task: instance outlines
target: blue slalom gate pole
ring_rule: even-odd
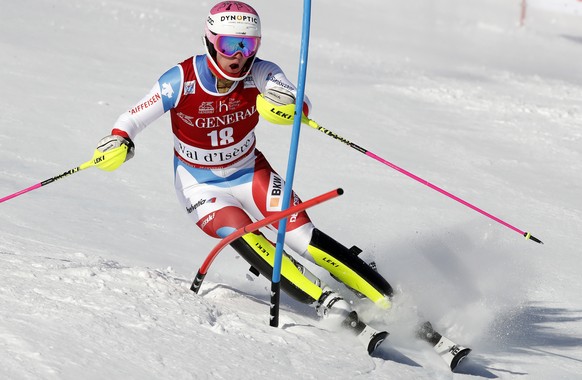
[[[293,125],[285,184],[283,197],[282,210],[287,209],[290,204],[297,154],[301,124],[301,120],[304,98],[307,67],[310,28],[311,8],[311,0],[304,0],[301,46],[295,110],[295,117]],[[287,223],[287,218],[280,221],[278,230],[276,248],[271,287],[270,318],[270,325],[278,328],[279,318],[280,283],[282,259]]]

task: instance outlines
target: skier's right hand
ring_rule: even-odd
[[[105,152],[123,145],[127,146],[127,153],[124,162],[128,161],[130,159],[134,156],[135,150],[135,146],[130,138],[115,134],[112,134],[101,139],[97,145],[97,151]]]

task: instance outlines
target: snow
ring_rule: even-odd
[[[191,224],[175,198],[172,182],[172,138],[167,115],[136,138],[136,157],[114,173],[88,169],[0,205],[0,371],[4,379],[242,379],[261,378],[296,379],[458,379],[479,377],[509,379],[576,379],[582,371],[582,311],[580,270],[582,266],[582,153],[582,33],[579,1],[534,1],[523,27],[519,27],[521,1],[410,0],[353,2],[322,0],[313,3],[307,91],[315,107],[311,116],[321,125],[544,241],[544,246],[526,240],[515,232],[306,126],[302,132],[294,187],[305,200],[340,186],[346,194],[309,211],[317,226],[346,245],[358,244],[398,291],[393,309],[386,313],[356,304],[373,325],[391,332],[389,339],[372,358],[347,334],[325,330],[312,309],[283,296],[280,328],[268,327],[268,280],[248,278],[248,265],[228,248],[215,260],[198,296],[188,289],[197,270],[216,242]],[[96,142],[108,133],[117,116],[140,98],[164,71],[187,56],[200,53],[203,20],[212,2],[151,1],[23,0],[4,7],[0,13],[0,80],[3,84],[0,107],[0,196],[8,195],[90,160]],[[293,80],[297,75],[303,3],[256,0],[254,4],[262,16],[264,36],[260,57],[278,62]],[[426,346],[411,340],[408,333],[421,314],[451,339],[474,348],[470,361],[456,375]],[[257,145],[284,176],[290,129],[260,122]],[[325,280],[335,284],[329,276],[312,267]]]

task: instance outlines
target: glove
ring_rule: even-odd
[[[273,88],[266,90],[263,95],[265,99],[274,105],[279,106],[290,104],[295,104],[295,96],[288,90],[279,86],[278,88]]]
[[[118,135],[113,134],[108,136],[101,139],[97,145],[96,149],[102,152],[105,152],[112,149],[117,148],[123,145],[127,146],[127,152],[126,157],[124,161],[125,162],[132,158],[135,152],[135,148],[134,144],[129,137],[125,137]]]

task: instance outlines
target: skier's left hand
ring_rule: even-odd
[[[279,106],[290,104],[295,104],[295,97],[293,93],[286,89],[281,87],[274,88],[268,89],[263,93],[263,97],[268,101],[274,105]]]

